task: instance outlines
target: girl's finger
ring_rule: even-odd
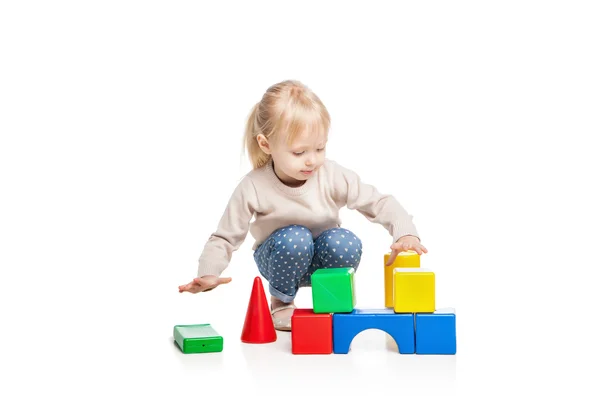
[[[392,246],[392,252],[391,252],[387,262],[386,266],[392,265],[399,252],[396,248]]]
[[[179,286],[179,291],[181,292],[188,291],[189,289],[189,284],[185,284],[187,285],[183,285]]]

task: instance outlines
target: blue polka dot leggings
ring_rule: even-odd
[[[313,241],[311,231],[306,227],[299,225],[290,225],[275,231],[254,251],[254,257],[260,273],[269,281],[269,293],[284,302],[289,303],[294,299],[300,287],[306,287],[311,285],[310,277],[315,270],[322,268],[329,268],[352,267],[356,270],[360,262],[362,251],[362,242],[356,235],[347,229],[339,228],[333,228],[325,231]]]

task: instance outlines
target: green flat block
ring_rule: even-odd
[[[311,278],[313,309],[314,313],[321,313],[352,312],[355,306],[356,302],[354,290],[354,283],[355,269],[349,268],[335,268],[319,269],[312,274]]]
[[[220,352],[223,350],[223,338],[214,330],[210,324],[197,324],[193,325],[177,325],[174,327],[173,336],[175,341],[183,352],[187,354],[192,353],[197,353]]]

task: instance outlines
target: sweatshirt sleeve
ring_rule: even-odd
[[[420,237],[416,228],[413,222],[413,216],[407,213],[405,209],[392,195],[386,194],[382,194],[372,185],[362,182],[358,174],[332,161],[332,164],[334,168],[333,177],[334,192],[336,200],[349,209],[356,210],[366,217],[371,222],[380,224],[389,232],[393,239],[393,243],[403,236],[410,235]]]
[[[220,276],[230,263],[232,257],[232,253],[240,247],[246,238],[249,228],[250,222],[258,206],[258,202],[255,187],[250,177],[245,176],[239,183],[233,192],[218,224],[216,231],[212,233],[204,247],[199,259],[197,276],[213,275]]]

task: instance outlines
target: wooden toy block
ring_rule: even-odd
[[[384,281],[385,307],[391,308],[394,306],[393,295],[393,272],[395,268],[420,268],[420,255],[414,251],[410,250],[405,252],[400,252],[390,266],[386,266],[387,263],[391,255],[391,253],[384,254]]]
[[[314,272],[311,277],[313,309],[314,313],[319,313],[350,312],[354,309],[356,302],[354,290],[354,280],[355,272],[354,268],[347,267],[345,268],[333,268],[319,269]]]
[[[394,271],[394,311],[400,313],[435,312],[435,275],[431,270],[423,268],[396,268]]]
[[[292,327],[291,334],[292,354],[331,354],[333,350],[332,333],[332,314],[317,314],[311,309],[295,309],[291,319]]]
[[[351,342],[357,334],[367,329],[379,329],[389,334],[395,341],[401,354],[414,354],[415,350],[414,314],[400,314],[396,313],[391,309],[383,308],[385,309],[355,309],[352,313],[346,314],[333,313],[333,352],[336,354],[347,354],[350,349]]]
[[[454,308],[438,309],[433,313],[428,313],[424,314],[418,313],[415,316],[416,344],[416,354],[428,354],[451,355],[456,354],[456,316]]]
[[[175,325],[173,333],[174,341],[176,342],[183,353],[198,353],[221,352],[223,349],[223,337],[218,334],[212,327],[210,324],[196,324],[194,325]]]

